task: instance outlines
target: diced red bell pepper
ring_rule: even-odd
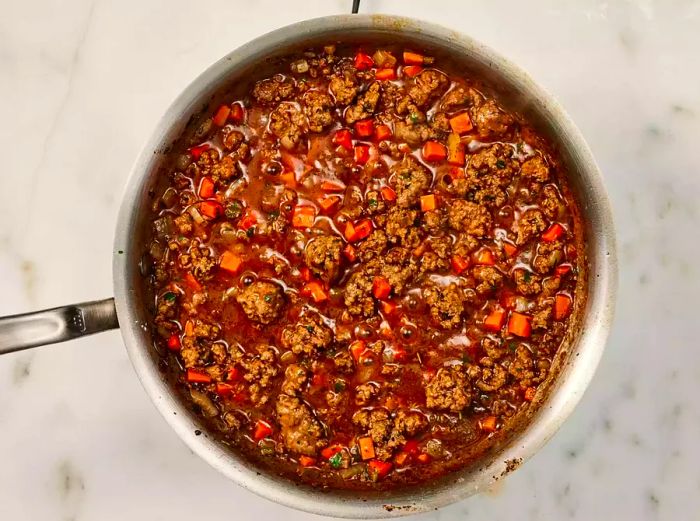
[[[316,211],[314,207],[307,205],[297,205],[294,209],[292,219],[292,226],[299,228],[311,228],[314,224],[316,215]]]
[[[355,360],[359,361],[362,355],[366,350],[366,344],[364,340],[356,340],[351,343],[349,348],[352,355]]]
[[[554,310],[553,315],[555,320],[560,321],[564,319],[569,315],[572,305],[572,300],[570,296],[566,294],[562,293],[558,293],[555,297]]]
[[[340,182],[326,180],[321,183],[321,190],[328,192],[341,192],[346,189],[345,185]]]
[[[196,160],[200,159],[201,154],[210,148],[210,145],[206,143],[190,148],[189,151],[190,155]]]
[[[517,252],[517,247],[512,244],[508,242],[503,242],[503,250],[507,257],[513,257]]]
[[[267,422],[263,420],[258,420],[256,424],[254,433],[253,438],[254,436],[255,441],[259,441],[270,436],[273,432],[272,426]]]
[[[393,467],[392,463],[374,459],[369,462],[368,466],[370,474],[376,479],[383,479],[391,471]]]
[[[343,446],[338,444],[334,444],[324,448],[321,452],[321,456],[327,460],[331,458],[343,450]]]
[[[424,56],[420,54],[408,51],[403,51],[403,62],[408,65],[424,65]]]
[[[479,265],[488,265],[490,266],[495,265],[495,258],[492,252],[487,248],[483,248],[476,253],[475,263]]]
[[[210,219],[215,219],[223,214],[223,206],[219,203],[215,201],[206,200],[199,204],[199,210],[202,215]]]
[[[563,227],[558,223],[553,223],[542,235],[542,240],[548,242],[552,242],[556,240],[562,236],[565,231]]]
[[[403,451],[404,451],[410,455],[415,455],[419,453],[420,451],[419,445],[418,441],[412,439],[407,441],[406,442],[403,447]]]
[[[227,371],[225,380],[229,382],[234,382],[238,380],[241,376],[240,372],[236,367],[232,367]]]
[[[452,256],[451,263],[453,269],[455,273],[460,274],[466,270],[469,266],[469,259],[456,254]]]
[[[244,214],[238,221],[238,227],[242,230],[246,231],[251,228],[257,224],[257,215],[253,210],[247,209]]]
[[[180,350],[181,346],[180,337],[176,334],[171,334],[167,341],[167,345],[170,350],[176,351]]]
[[[311,281],[306,284],[301,290],[301,295],[306,297],[310,297],[317,303],[323,302],[329,299],[328,294],[324,287],[320,282],[316,281]]]
[[[187,381],[191,383],[211,383],[211,378],[209,374],[205,372],[196,370],[191,368],[187,369],[186,376]]]
[[[395,302],[391,301],[384,301],[380,302],[381,311],[386,315],[392,315],[396,312],[397,308],[397,304]]]
[[[374,60],[368,55],[362,52],[358,52],[355,56],[354,61],[355,68],[360,71],[367,70],[371,69],[374,65]]]
[[[508,324],[508,332],[514,335],[526,338],[530,336],[531,332],[531,326],[530,322],[531,318],[529,316],[513,311],[510,316]]]
[[[350,244],[347,244],[344,249],[343,252],[347,259],[351,262],[355,262],[356,258],[356,251],[354,247]]]
[[[432,458],[429,454],[425,453],[419,453],[416,458],[418,462],[422,464],[426,464],[430,462]]]
[[[383,186],[380,191],[382,196],[382,198],[386,201],[391,202],[395,200],[397,196],[395,192],[392,188],[388,186]]]
[[[324,212],[329,212],[333,210],[341,201],[341,197],[337,195],[329,195],[319,199],[318,202],[319,205]]]
[[[495,415],[491,415],[479,420],[479,426],[482,431],[490,433],[495,432],[497,427],[497,419]]]
[[[369,137],[373,135],[374,129],[374,124],[372,119],[364,119],[366,120],[357,121],[354,126],[357,136],[362,137]]]
[[[228,396],[232,395],[235,389],[231,384],[221,382],[217,382],[215,386],[215,390],[218,395],[223,396]]]
[[[203,290],[201,285],[194,276],[191,272],[187,272],[185,276],[185,281],[189,287],[195,291],[199,291]]]
[[[209,177],[203,177],[200,183],[199,192],[199,196],[204,199],[207,199],[213,197],[215,190],[215,185],[213,180]]]
[[[316,464],[316,460],[313,458],[305,455],[301,455],[298,460],[300,465],[303,467],[310,467]]]
[[[354,159],[357,164],[362,165],[366,164],[370,157],[370,147],[367,145],[356,145],[354,148]]]
[[[407,65],[402,68],[402,70],[403,74],[408,77],[410,78],[414,77],[420,73],[423,69],[423,67],[419,65]]]
[[[363,239],[370,235],[372,228],[372,224],[369,219],[365,219],[355,224],[349,221],[347,222],[344,234],[346,239],[350,242],[355,242]]]
[[[339,129],[334,135],[332,140],[333,144],[341,146],[348,150],[352,150],[352,136],[349,130],[345,129]]]

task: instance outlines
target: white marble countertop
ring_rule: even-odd
[[[615,326],[601,366],[580,406],[553,440],[536,456],[493,491],[430,514],[420,519],[558,520],[565,519],[696,519],[700,508],[700,359],[696,328],[698,323],[700,194],[700,1],[579,1],[495,2],[364,0],[362,10],[409,15],[437,22],[474,36],[520,64],[559,98],[581,128],[600,164],[614,205],[620,249],[620,295]],[[301,19],[349,11],[350,1],[320,0],[297,2],[188,1],[4,0],[0,20],[0,176],[0,315],[110,296],[112,235],[120,194],[135,156],[167,105],[204,67],[239,45],[267,31]],[[310,516],[266,502],[232,484],[191,453],[160,417],[139,384],[116,331],[61,345],[5,356],[0,361],[0,520],[54,520],[193,519],[304,519]]]

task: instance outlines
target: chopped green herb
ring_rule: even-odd
[[[369,207],[372,208],[376,208],[378,204],[377,200],[375,199],[369,199],[368,202]]]
[[[334,384],[334,392],[339,393],[345,390],[346,386],[344,381],[342,380],[336,380]]]
[[[342,463],[342,453],[338,452],[329,459],[329,462],[332,467],[336,469],[341,467]]]
[[[304,327],[306,328],[306,330],[311,334],[313,334],[315,330],[314,327],[315,326],[308,325]]]
[[[529,271],[525,271],[523,278],[525,282],[526,283],[530,283],[531,279],[531,274]]]
[[[280,211],[276,210],[269,213],[269,220],[274,221],[272,220],[276,220],[279,216],[279,212]]]
[[[506,163],[503,160],[499,159],[496,163],[497,168],[502,169],[503,169],[506,167]]]
[[[270,303],[273,297],[273,295],[271,294],[267,294],[265,295],[264,296],[264,301]]]
[[[255,232],[255,227],[252,227],[247,230],[246,231],[246,236],[250,238],[254,236]]]
[[[517,342],[513,341],[509,341],[507,345],[507,346],[510,351],[515,352],[517,348]]]
[[[163,299],[169,302],[173,302],[176,298],[176,297],[175,293],[171,292],[167,292],[163,295]]]
[[[466,353],[464,353],[462,357],[462,362],[465,364],[471,364],[472,362],[472,358]]]
[[[225,210],[225,216],[230,219],[234,219],[239,218],[242,214],[242,209],[243,211],[241,204],[237,201],[235,201],[229,204],[228,204]]]
[[[415,113],[411,113],[409,117],[411,123],[415,124],[419,122],[420,120],[420,119],[419,115]]]

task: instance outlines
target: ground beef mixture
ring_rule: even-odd
[[[317,486],[345,488],[389,488],[435,478],[478,457],[470,449],[496,441],[516,413],[534,399],[570,326],[578,288],[582,285],[581,231],[560,164],[543,139],[517,113],[509,112],[477,79],[452,74],[430,56],[397,48],[338,50],[333,45],[288,57],[274,76],[255,79],[244,97],[233,98],[224,93],[198,128],[187,130],[173,152],[155,200],[148,280],[156,298],[152,326],[165,362],[193,407],[221,437],[259,465]]]

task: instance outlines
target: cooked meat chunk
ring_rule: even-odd
[[[189,213],[184,213],[174,219],[174,222],[177,228],[180,235],[188,235],[192,232],[193,228],[193,222],[192,218]]]
[[[359,244],[357,248],[357,254],[362,261],[368,261],[384,253],[387,247],[388,241],[386,233],[380,229],[376,229],[370,234],[368,238]]]
[[[528,159],[522,164],[520,173],[523,177],[542,183],[546,182],[549,178],[549,168],[544,159],[539,155],[537,155]]]
[[[290,364],[285,371],[285,376],[282,384],[281,391],[286,394],[293,396],[299,394],[303,389],[308,379],[307,371],[301,366],[297,364]]]
[[[350,277],[345,287],[344,296],[344,302],[347,309],[350,314],[368,317],[375,313],[375,303],[372,297],[373,281],[373,276],[366,271],[361,269],[353,273]]]
[[[223,129],[224,134],[222,142],[226,150],[232,151],[238,148],[245,140],[245,135],[238,130],[231,129],[227,127]]]
[[[213,165],[211,169],[211,176],[215,181],[220,179],[225,181],[231,179],[237,175],[236,165],[233,156],[227,155]]]
[[[475,237],[483,237],[490,231],[492,224],[492,219],[488,209],[475,203],[463,200],[454,200],[448,209],[448,222],[453,229],[464,232]]]
[[[546,228],[547,224],[541,211],[533,208],[525,211],[517,222],[517,234],[516,245],[522,245],[528,242],[529,240],[543,232]]]
[[[285,149],[290,150],[296,147],[305,131],[306,119],[302,113],[292,104],[288,103],[283,103],[271,112],[269,127],[271,131],[280,141],[280,143]]]
[[[443,329],[452,329],[461,324],[465,305],[466,297],[462,289],[454,283],[447,286],[430,285],[426,288],[423,293],[425,301],[429,307],[431,316],[436,323]]]
[[[560,216],[560,214],[564,208],[559,197],[558,191],[554,185],[549,184],[543,187],[539,203],[540,207],[547,218],[551,220],[557,220]]]
[[[400,121],[395,124],[394,134],[396,139],[400,142],[404,142],[413,147],[419,146],[426,141],[432,139],[436,139],[436,134],[435,130],[423,122],[409,121]]]
[[[365,92],[359,96],[355,104],[346,109],[345,114],[345,120],[347,124],[352,124],[356,122],[367,118],[374,114],[379,100],[381,89],[380,82],[373,82]]]
[[[252,321],[264,324],[268,324],[276,320],[279,316],[285,303],[284,295],[281,287],[276,283],[265,281],[256,281],[242,290],[236,298],[248,318]]]
[[[513,122],[513,117],[502,111],[494,100],[489,100],[472,110],[472,120],[480,135],[486,137],[491,137],[500,135],[505,133]]]
[[[528,385],[535,374],[534,371],[534,366],[532,358],[532,354],[528,348],[523,344],[519,344],[516,349],[515,355],[509,366],[508,371],[514,378],[518,380],[524,385]]]
[[[458,413],[470,405],[472,398],[472,389],[465,375],[461,366],[454,365],[452,366],[440,368],[432,379],[425,385],[426,400],[426,404],[429,409]]]
[[[366,383],[357,386],[355,390],[355,404],[359,406],[366,406],[375,398],[379,391],[379,386],[374,383]]]
[[[472,272],[474,277],[479,283],[476,288],[477,292],[480,294],[486,294],[492,292],[500,287],[503,281],[503,276],[494,266],[475,266]]]
[[[423,71],[416,76],[413,83],[408,90],[408,94],[413,101],[418,107],[425,108],[431,102],[441,96],[446,91],[449,86],[449,80],[442,72],[430,69]]]
[[[258,348],[259,354],[255,356],[245,356],[240,361],[243,366],[247,371],[244,375],[244,380],[249,383],[248,390],[252,402],[258,406],[263,405],[269,401],[269,397],[268,393],[273,383],[273,379],[279,374],[279,368],[276,362],[276,352],[272,347],[262,346]]]
[[[488,357],[493,360],[499,360],[505,356],[508,351],[504,345],[502,340],[489,337],[484,337],[481,342],[481,346]]]
[[[398,206],[405,207],[411,206],[419,202],[419,199],[430,186],[432,182],[432,176],[429,170],[411,155],[406,155],[401,162],[396,163],[390,168],[391,176],[390,180],[397,196],[396,203]]]
[[[492,360],[488,360],[488,364],[481,371],[481,375],[475,384],[481,391],[488,392],[496,391],[505,385],[507,380],[507,372],[500,364],[494,364]]]
[[[469,254],[476,250],[480,244],[478,240],[474,236],[462,233],[460,233],[457,237],[453,247],[454,254],[458,255],[464,258],[468,258]]]
[[[333,102],[328,94],[316,90],[306,91],[303,97],[304,106],[304,110],[307,117],[309,130],[313,132],[321,132],[333,122],[332,114]]]
[[[440,103],[440,109],[447,112],[453,111],[457,109],[481,104],[482,97],[474,89],[460,86],[457,86],[444,95]]]
[[[390,434],[393,424],[388,412],[383,409],[377,409],[369,410],[363,409],[356,412],[352,418],[353,423],[365,431],[372,439],[375,444],[379,445],[383,445]]]
[[[351,354],[347,351],[341,351],[333,357],[333,362],[335,366],[338,371],[345,374],[352,373],[354,370],[354,363]]]
[[[337,106],[346,106],[350,104],[357,94],[358,89],[355,77],[356,72],[353,66],[343,65],[337,73],[330,78],[329,88],[335,99]]]
[[[294,94],[294,80],[282,75],[276,75],[271,78],[265,79],[257,82],[253,89],[253,97],[260,103],[268,104],[277,102],[288,99]]]
[[[393,207],[388,211],[385,228],[388,239],[391,243],[411,247],[415,247],[420,240],[420,236],[418,230],[415,226],[419,214],[416,210],[397,207]]]
[[[181,254],[178,259],[181,267],[187,269],[191,269],[192,273],[197,280],[207,280],[212,277],[211,271],[216,265],[216,260],[212,257],[210,249],[202,245],[198,242],[193,241],[187,253]]]
[[[542,287],[540,283],[540,277],[533,273],[523,268],[519,268],[513,271],[513,278],[515,282],[517,291],[523,295],[528,296],[536,295],[541,291]]]
[[[306,246],[304,253],[304,261],[311,271],[322,279],[328,282],[334,281],[340,272],[341,253],[344,246],[342,241],[338,236],[324,235],[312,239]]]
[[[276,413],[281,429],[282,439],[286,448],[292,452],[309,456],[314,456],[318,450],[326,445],[323,436],[323,431],[319,422],[314,416],[310,408],[298,398],[283,394],[279,394],[276,404]]]
[[[512,159],[512,149],[500,143],[496,143],[480,150],[469,158],[465,178],[454,180],[449,187],[450,192],[490,207],[498,207],[505,203],[507,196],[505,189],[510,183],[517,168],[517,162]]]
[[[311,356],[315,356],[321,351],[329,347],[333,340],[333,332],[322,320],[318,314],[313,312],[307,312],[302,315],[295,324],[287,326],[282,332],[281,341],[283,346],[296,354],[305,354]]]
[[[544,241],[539,243],[537,250],[537,254],[534,259],[532,264],[535,271],[538,273],[543,275],[548,273],[558,264],[564,260],[564,254],[561,241],[547,242]]]

